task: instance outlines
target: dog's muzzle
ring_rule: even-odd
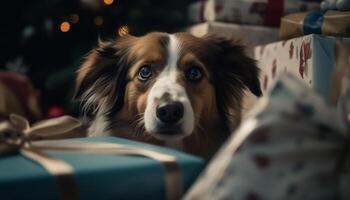
[[[178,101],[161,101],[156,108],[156,116],[158,123],[156,123],[156,134],[159,135],[167,137],[168,136],[172,136],[181,135],[182,133],[181,123],[184,116],[184,107],[182,103]]]
[[[181,102],[175,101],[172,101],[168,102],[163,102],[158,105],[156,111],[156,115],[159,120],[167,125],[173,125],[180,121],[179,120],[183,118],[184,112],[184,107]]]
[[[148,96],[148,100],[144,116],[145,127],[146,131],[155,137],[162,140],[167,140],[180,139],[185,137],[191,134],[194,128],[194,115],[191,104],[184,88],[177,84],[172,84],[166,81],[154,85]]]

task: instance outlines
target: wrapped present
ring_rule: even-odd
[[[350,37],[350,11],[343,12],[341,11],[331,11],[323,12],[319,11],[298,13],[292,14],[286,16],[281,19],[280,38],[284,39],[288,39],[314,33],[315,34],[320,34],[329,36]]]
[[[42,115],[40,107],[39,98],[40,95],[38,90],[34,89],[34,88],[29,79],[23,75],[15,73],[9,72],[0,72],[0,121],[3,120],[8,119],[8,115],[11,113],[15,113],[26,117],[30,122],[35,121],[42,118]]]
[[[229,0],[210,0],[206,1],[199,1],[194,3],[189,6],[188,11],[189,21],[197,23],[207,21],[211,21],[232,22],[242,24],[264,25],[269,26],[279,26],[280,22],[280,18],[285,14],[304,11],[313,10],[319,10],[319,3],[306,1],[296,0],[235,0],[233,1]]]
[[[65,116],[36,123],[32,126],[22,117],[15,115],[10,115],[10,122],[0,122],[0,187],[1,199],[97,199],[179,199],[181,195],[192,183],[201,169],[203,161],[196,157],[165,148],[114,137],[102,137],[56,140],[39,140],[50,136],[59,135],[70,131],[80,125],[78,121],[73,118]]]
[[[253,199],[262,199],[277,200],[284,199],[293,200],[306,199],[310,200],[329,199],[337,199],[342,200],[349,199],[350,175],[349,166],[350,162],[349,141],[349,132],[345,131],[343,123],[337,116],[334,108],[328,106],[321,97],[303,84],[293,75],[285,75],[275,85],[268,96],[263,97],[255,108],[250,119],[244,122],[217,154],[185,197],[185,200],[199,199],[203,200],[234,199],[248,200]]]
[[[311,35],[274,43],[263,46],[259,46],[255,48],[255,58],[261,71],[260,79],[262,87],[263,93],[265,93],[275,81],[279,75],[285,72],[289,72],[292,73],[305,83],[321,94],[325,99],[333,104],[336,102],[336,98],[331,99],[331,94],[332,92],[338,84],[339,78],[334,79],[333,77],[337,77],[342,75],[342,70],[349,67],[350,43],[350,39],[344,38],[324,37],[319,35],[311,34]]]
[[[278,38],[278,29],[276,28],[256,26],[246,25],[231,24],[227,23],[213,22],[207,22],[205,23],[199,24],[188,28],[188,32],[198,37],[203,36],[207,34],[213,34],[224,37],[229,38],[234,38],[241,41],[246,47],[246,51],[249,56],[254,57],[254,47],[260,45],[270,43],[276,41]]]

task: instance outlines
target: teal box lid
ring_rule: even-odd
[[[71,153],[54,152],[49,154],[53,157],[64,160],[74,168],[74,177],[78,186],[81,199],[165,199],[164,169],[161,163],[153,159],[137,156],[124,156]],[[54,178],[42,167],[38,164],[18,154],[9,156],[0,157],[0,189],[1,199],[59,199],[59,192]],[[183,184],[183,191],[186,191],[197,177],[204,165],[204,161],[200,158],[171,149],[109,136],[82,138],[70,140],[88,141],[92,143],[97,142],[104,142],[136,146],[136,147],[143,148],[175,156],[181,171]]]

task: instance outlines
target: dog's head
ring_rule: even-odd
[[[141,37],[125,36],[111,42],[100,42],[99,46],[91,52],[78,72],[75,98],[82,100],[88,108],[93,108],[96,112],[104,116],[109,123],[105,128],[112,128],[121,124],[129,126],[141,127],[145,133],[159,139],[167,139],[182,138],[189,135],[199,128],[214,123],[220,123],[228,129],[233,114],[239,119],[243,92],[246,87],[256,95],[260,97],[261,93],[258,77],[258,70],[253,60],[246,56],[242,47],[233,41],[212,36],[206,36],[202,38],[198,38],[186,33],[169,34],[154,32]]]

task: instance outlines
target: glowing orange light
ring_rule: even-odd
[[[103,0],[103,1],[106,5],[110,5],[115,1],[113,0]]]
[[[129,34],[129,28],[126,26],[121,26],[120,28],[119,26],[118,32],[117,32],[119,36],[124,36],[128,34]]]
[[[60,28],[61,32],[68,32],[70,30],[71,26],[69,22],[65,21],[60,24]]]
[[[99,16],[98,16],[94,18],[94,22],[96,26],[101,26],[104,22],[104,21],[103,17]]]
[[[79,19],[79,15],[75,14],[72,14],[70,17],[70,22],[74,24],[78,23],[80,18]]]

